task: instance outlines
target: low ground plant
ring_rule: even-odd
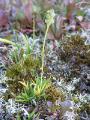
[[[43,78],[41,83],[41,78],[39,77],[37,77],[34,81],[25,83],[26,82],[20,82],[24,87],[24,91],[19,95],[16,97],[16,100],[17,102],[28,103],[32,102],[33,100],[36,101],[41,99],[42,98],[46,98],[46,94],[45,91],[50,85],[50,81],[45,79],[44,80]]]

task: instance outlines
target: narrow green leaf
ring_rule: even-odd
[[[15,46],[17,45],[13,42],[6,39],[0,38],[0,42],[5,42],[3,43],[11,44]]]

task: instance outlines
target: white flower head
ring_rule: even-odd
[[[54,19],[55,15],[54,9],[51,9],[47,11],[46,16],[45,22],[48,26],[54,23]]]

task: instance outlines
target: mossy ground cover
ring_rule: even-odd
[[[1,64],[0,69],[4,68],[4,71],[1,78],[4,82],[6,88],[6,92],[0,96],[0,109],[1,107],[0,114],[0,118],[3,120],[11,119],[20,120],[37,120],[41,119],[52,120],[71,120],[90,119],[90,104],[89,106],[90,99],[89,95],[90,89],[90,44],[85,44],[89,36],[82,37],[82,32],[87,33],[87,30],[83,28],[82,23],[86,22],[87,12],[84,11],[82,4],[88,4],[86,3],[81,3],[81,1],[70,1],[64,0],[66,1],[58,0],[52,1],[44,0],[42,3],[42,0],[32,1],[31,0],[24,2],[23,0],[15,2],[16,6],[22,5],[22,9],[21,7],[19,11],[17,6],[17,10],[18,12],[10,14],[10,19],[9,23],[10,27],[8,29],[7,24],[8,17],[4,12],[0,15],[0,19],[6,18],[6,23],[0,22],[0,27],[1,37],[0,41],[4,43],[0,43],[1,57],[0,55],[1,60]],[[3,37],[1,33],[5,33],[10,30],[11,32],[11,39],[7,39],[7,37]],[[6,53],[2,52],[3,46],[6,46]],[[5,27],[5,30],[3,27],[3,23]],[[31,7],[33,10],[32,12]]]

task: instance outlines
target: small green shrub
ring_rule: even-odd
[[[21,33],[22,43],[24,44],[19,43],[21,44],[16,44],[16,46],[13,46],[13,47],[9,54],[9,59],[11,63],[18,63],[21,59],[25,59],[26,57],[32,53],[32,48],[30,44],[29,43],[29,38],[26,36],[22,34]],[[17,38],[20,36],[16,33],[17,34]]]
[[[5,82],[8,84],[9,90],[15,93],[17,93],[21,91],[22,89],[22,85],[18,82],[23,81],[30,81],[34,79],[40,71],[41,63],[39,59],[39,58],[36,57],[35,59],[32,55],[29,55],[25,58],[27,59],[21,59],[18,63],[12,64],[8,67],[6,71],[6,75],[8,78],[9,79]]]
[[[32,100],[36,100],[36,101],[42,98],[42,97],[45,98],[46,96],[45,91],[50,85],[50,81],[45,79],[41,80],[41,78],[37,77],[35,80],[29,83],[28,81],[27,83],[23,82],[25,83],[21,82],[22,85],[23,83],[24,89],[24,90],[21,94],[16,97],[16,101],[18,102],[27,103],[32,102]]]

